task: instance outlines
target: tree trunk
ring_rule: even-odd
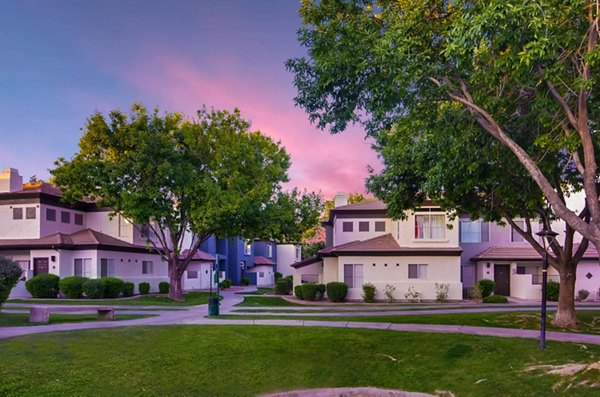
[[[579,322],[576,316],[575,307],[575,293],[576,271],[576,265],[566,264],[561,264],[559,269],[560,279],[560,288],[557,313],[552,321],[553,325],[564,328],[575,328]]]
[[[179,301],[183,301],[184,299],[181,280],[183,272],[178,269],[176,265],[169,263],[169,280],[170,278],[169,298]]]

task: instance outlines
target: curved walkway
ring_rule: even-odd
[[[366,322],[328,321],[276,320],[253,320],[249,319],[225,320],[205,317],[208,315],[208,305],[187,307],[177,307],[178,310],[169,310],[165,307],[156,306],[152,307],[144,307],[143,314],[154,314],[158,316],[141,319],[112,322],[89,322],[16,327],[6,327],[0,328],[0,339],[32,334],[77,330],[134,326],[145,326],[189,324],[200,325],[257,325],[300,326],[374,329],[396,331],[454,333],[503,337],[513,337],[535,339],[539,339],[539,330],[530,330],[452,325],[416,324],[401,324]],[[600,345],[600,335],[556,332],[547,332],[547,340],[552,341],[569,342]],[[221,314],[242,314],[239,312],[233,312],[235,305],[243,301],[244,295],[238,294],[239,290],[221,291],[222,299],[220,309]],[[442,310],[415,310],[397,311],[403,314],[420,314],[459,313],[478,311],[501,311],[496,308],[472,308],[474,309]],[[133,313],[142,308],[128,306],[124,307],[114,306],[117,310],[126,308],[128,313]],[[532,307],[512,307],[507,311],[526,310],[532,310]],[[72,306],[87,311],[94,310],[94,306]],[[242,292],[254,291],[255,287],[245,287]],[[352,315],[362,316],[369,312],[356,312]],[[26,307],[26,304],[14,304],[15,307]],[[596,308],[591,307],[579,309],[591,310]],[[335,313],[322,313],[329,316]],[[322,309],[334,309],[330,306]],[[348,313],[341,313],[338,315],[348,315]],[[374,315],[382,315],[381,311]],[[391,312],[385,311],[386,315]],[[285,313],[288,315],[296,313]]]

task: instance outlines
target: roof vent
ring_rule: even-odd
[[[22,190],[23,180],[22,176],[20,176],[18,170],[13,168],[5,168],[0,175],[0,193],[6,193],[17,192]]]

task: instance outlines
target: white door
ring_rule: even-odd
[[[212,277],[212,270],[211,272],[212,267],[211,264],[202,264],[200,268],[200,284],[202,289],[209,289]]]

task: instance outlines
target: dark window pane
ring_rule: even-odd
[[[481,222],[481,242],[489,242],[489,222]]]
[[[56,210],[47,208],[49,209],[46,209],[46,220],[49,221],[56,221]]]
[[[385,222],[383,221],[376,221],[375,224],[375,231],[378,232],[385,232],[386,230],[385,226]]]
[[[23,219],[23,208],[13,208],[13,219]]]
[[[353,232],[353,222],[343,222],[343,232]]]
[[[36,208],[34,207],[27,207],[26,210],[26,219],[36,219]]]
[[[74,223],[77,225],[83,225],[83,215],[81,214],[74,214]]]
[[[70,223],[70,212],[62,211],[61,212],[61,223]]]
[[[353,288],[353,265],[351,264],[345,264],[344,267],[344,281],[348,286],[348,288]]]
[[[359,224],[359,231],[362,232],[368,232],[369,230],[369,222],[367,221],[360,221]]]
[[[416,264],[409,264],[408,267],[409,272],[408,273],[408,278],[411,279],[417,279],[418,277],[418,265]]]

